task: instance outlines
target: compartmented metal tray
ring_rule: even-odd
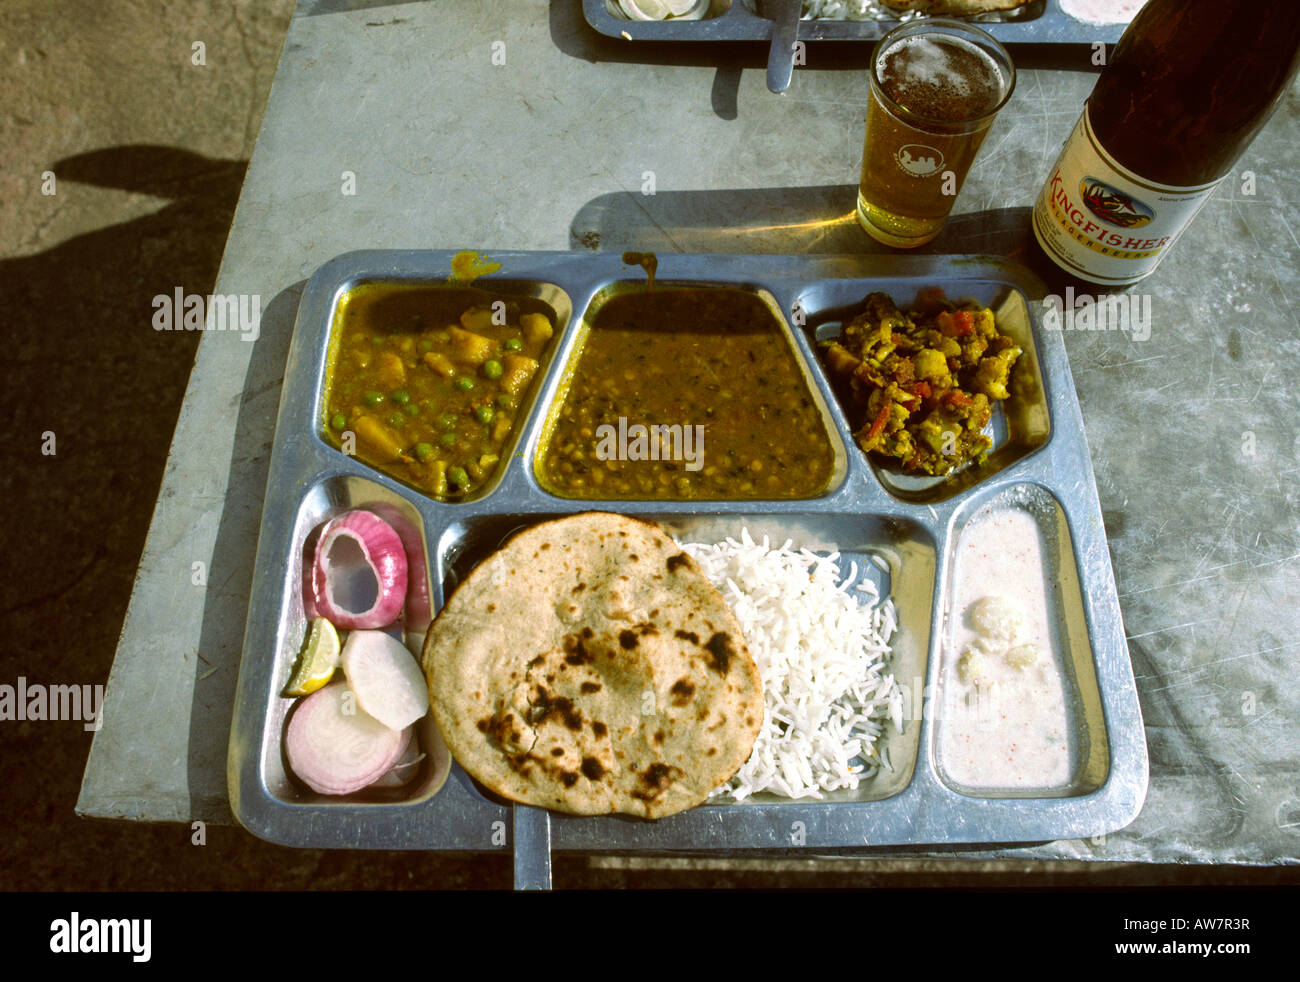
[[[1141,718],[1082,421],[1061,335],[1038,327],[1041,286],[1028,271],[1002,260],[980,257],[665,255],[659,258],[658,283],[734,286],[757,293],[785,317],[783,327],[835,439],[836,474],[826,492],[809,500],[719,501],[575,501],[545,492],[533,470],[546,415],[582,337],[582,314],[604,288],[645,278],[610,253],[518,252],[492,254],[502,269],[474,284],[504,299],[527,297],[549,306],[557,329],[495,479],[469,501],[436,501],[338,451],[322,438],[322,401],[331,328],[339,297],[363,282],[447,283],[453,253],[445,250],[347,253],[320,268],[304,291],[288,359],[270,467],[229,750],[229,788],[234,814],[252,833],[271,841],[301,847],[458,850],[517,849],[517,864],[546,863],[550,850],[723,850],[1030,842],[1090,836],[1120,829],[1135,817],[1146,794],[1147,758]],[[335,799],[309,792],[288,774],[280,743],[291,700],[280,696],[305,630],[301,571],[308,537],[328,517],[355,506],[396,508],[424,536],[432,607],[436,611],[459,579],[514,531],[544,518],[591,509],[655,518],[687,541],[712,541],[749,532],[855,560],[894,601],[899,621],[890,669],[911,691],[903,732],[888,734],[891,765],[853,791],[832,792],[822,801],[760,795],[736,803],[712,802],[654,822],[620,817],[581,818],[517,808],[482,788],[451,760],[429,716],[420,740],[428,756],[417,779],[403,788],[366,791]],[[1005,495],[1033,502],[1057,588],[1061,683],[1068,695],[1072,762],[1068,780],[1038,791],[971,790],[945,774],[940,752],[944,721],[930,711],[951,642],[955,544],[978,510]],[[996,443],[985,467],[927,481],[909,480],[875,466],[860,452],[814,350],[818,338],[832,335],[867,293],[880,289],[905,306],[920,290],[935,287],[995,308],[1000,329],[1024,348],[1011,397],[993,419]]]
[[[699,20],[633,21],[611,11],[604,0],[583,0],[584,15],[588,23],[601,34],[633,41],[769,41],[773,23],[760,14],[760,0],[710,0],[707,12]],[[1037,0],[1007,20],[975,22],[1003,43],[1050,44],[1110,44],[1118,41],[1128,24],[1091,24],[1071,16],[1062,9],[1061,0]],[[798,38],[805,41],[876,41],[897,24],[898,20],[837,21],[839,20],[800,20]]]

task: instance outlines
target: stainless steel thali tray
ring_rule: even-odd
[[[469,501],[436,501],[336,450],[321,437],[321,403],[335,304],[351,287],[367,282],[447,283],[451,251],[350,252],[320,267],[303,294],[286,369],[270,467],[229,750],[229,788],[234,814],[256,836],[301,847],[452,850],[541,849],[516,862],[545,862],[550,850],[735,850],[1031,842],[1090,836],[1120,829],[1136,816],[1147,791],[1147,750],[1091,464],[1062,336],[1038,326],[1041,286],[1029,272],[1003,260],[981,257],[662,255],[657,283],[736,286],[757,293],[785,317],[784,327],[836,442],[836,475],[825,494],[805,501],[576,501],[548,495],[533,472],[544,420],[581,335],[583,312],[603,288],[645,278],[613,253],[493,252],[502,269],[474,284],[503,298],[531,298],[549,306],[557,329],[495,480]],[[436,611],[457,581],[513,531],[546,517],[592,509],[655,518],[686,539],[704,541],[749,532],[855,559],[895,601],[899,623],[890,670],[914,691],[904,730],[887,737],[891,766],[856,789],[798,801],[762,795],[737,803],[709,803],[655,822],[616,817],[580,818],[552,813],[538,832],[533,809],[519,809],[485,791],[450,759],[429,716],[420,740],[429,756],[419,777],[405,788],[366,791],[335,799],[309,792],[286,772],[280,741],[291,700],[280,696],[305,630],[301,570],[306,539],[318,524],[349,507],[392,505],[424,534],[432,607]],[[951,604],[955,543],[974,514],[991,501],[1008,495],[1037,500],[1057,579],[1064,685],[1070,694],[1073,762],[1070,780],[1045,792],[972,792],[945,776],[928,695],[937,691]],[[858,449],[814,351],[868,292],[882,289],[903,306],[922,288],[935,288],[994,307],[1001,330],[1023,347],[1021,383],[994,419],[997,442],[985,468],[927,482],[907,481],[873,466]]]
[[[773,23],[760,14],[761,0],[711,0],[704,16],[698,20],[634,21],[611,11],[605,0],[583,0],[584,17],[600,34],[635,41],[769,41]],[[1053,44],[1110,44],[1118,41],[1127,24],[1091,24],[1071,16],[1062,9],[1061,0],[1036,0],[1027,7],[1000,21],[975,21],[1002,43]],[[820,20],[806,19],[799,22],[798,39],[806,41],[875,41],[897,24],[898,20]]]

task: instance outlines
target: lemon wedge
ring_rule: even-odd
[[[341,661],[341,646],[337,631],[330,621],[322,617],[317,617],[312,620],[308,634],[292,675],[284,691],[286,696],[304,696],[319,690],[331,680]]]

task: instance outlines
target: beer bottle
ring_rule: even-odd
[[[1121,38],[1035,204],[1032,221],[1035,238],[1048,257],[1073,276],[1100,284],[1128,285],[1151,273],[1271,115],[1300,68],[1300,4],[1295,0],[1148,0]]]

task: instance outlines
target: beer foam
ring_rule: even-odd
[[[876,72],[882,86],[893,100],[906,108],[926,115],[951,119],[975,117],[990,111],[1001,99],[1006,87],[1006,80],[1000,68],[985,50],[960,38],[943,35],[941,40],[922,35],[903,38],[893,44],[876,59]]]
[[[924,84],[933,87],[950,87],[962,95],[970,92],[970,81],[956,70],[953,52],[947,44],[939,44],[927,37],[922,36],[902,39],[885,52],[881,75],[897,76],[902,83]],[[902,57],[906,48],[907,58]]]

